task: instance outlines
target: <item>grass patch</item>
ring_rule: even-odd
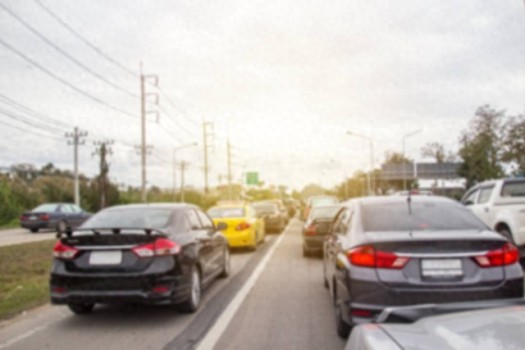
[[[52,260],[52,249],[55,243],[54,241],[44,241],[3,247],[0,247],[0,320],[11,317],[23,311],[43,304],[49,301],[49,289],[48,284],[50,271]]]
[[[7,229],[16,228],[20,228],[20,222],[18,218],[15,218],[10,221],[6,223],[0,225],[0,229]]]

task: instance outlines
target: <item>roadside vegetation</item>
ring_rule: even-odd
[[[52,259],[51,252],[55,241],[44,241],[42,242],[28,243],[10,246],[0,247],[0,320],[9,318],[24,311],[49,302],[49,292],[48,287],[49,275]]]

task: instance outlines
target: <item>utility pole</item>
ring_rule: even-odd
[[[69,132],[65,133],[65,137],[72,138],[72,140],[68,140],[68,145],[74,145],[74,199],[76,206],[80,205],[80,192],[79,188],[78,165],[78,145],[84,145],[85,141],[80,139],[88,135],[88,133],[84,131],[79,131],[79,127],[75,127],[73,133]]]
[[[184,189],[185,185],[184,180],[185,171],[189,164],[188,162],[182,161],[178,164],[180,164],[181,178],[181,190],[180,188],[181,196],[181,202],[183,203],[185,202]]]
[[[100,158],[100,171],[99,180],[100,202],[100,209],[104,209],[107,204],[107,187],[108,181],[107,176],[109,172],[109,166],[107,162],[107,156],[112,154],[112,150],[109,146],[113,144],[113,140],[109,141],[100,141],[94,142],[96,149],[93,155],[97,154]]]
[[[208,161],[208,150],[211,146],[208,142],[209,137],[212,137],[213,135],[214,134],[209,131],[209,129],[213,129],[213,123],[209,122],[203,122],[203,136],[204,158],[204,177],[205,185],[204,190],[207,195],[209,190],[208,181],[209,168]]]
[[[175,203],[176,199],[176,167],[177,169],[176,155],[177,151],[178,151],[191,146],[197,146],[197,142],[192,142],[194,143],[187,143],[173,149],[173,200]]]
[[[232,181],[231,162],[231,145],[229,140],[228,138],[227,145],[227,153],[228,171],[228,176],[227,174],[228,181],[228,199],[230,200],[234,199],[232,197]]]
[[[147,201],[147,174],[146,169],[147,165],[147,161],[146,157],[150,146],[147,145],[146,140],[146,115],[152,113],[157,115],[157,122],[159,117],[158,111],[146,111],[146,100],[147,96],[153,96],[155,99],[154,103],[158,105],[158,93],[146,93],[146,88],[145,86],[146,80],[153,80],[153,87],[158,87],[158,75],[144,75],[142,72],[142,63],[141,66],[140,83],[141,95],[141,144],[140,148],[141,162],[141,186],[142,200],[145,204]]]

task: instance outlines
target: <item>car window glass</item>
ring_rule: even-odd
[[[71,205],[72,211],[75,213],[81,213],[82,211],[82,209],[76,205]]]
[[[190,209],[186,211],[186,216],[190,225],[191,228],[194,229],[199,229],[201,228],[201,224],[196,212],[192,209]]]
[[[207,215],[202,212],[198,210],[197,211],[198,217],[199,217],[203,228],[207,229],[211,229],[215,226],[214,225],[212,221]]]
[[[345,208],[338,216],[334,225],[334,233],[339,234],[344,234],[346,231],[347,225],[347,221],[349,217],[350,212],[348,208]]]
[[[60,207],[56,204],[44,204],[37,207],[32,210],[34,212],[55,212]]]
[[[525,197],[525,181],[512,181],[514,182],[509,182],[505,183],[502,187],[501,193],[501,197]]]
[[[473,191],[465,197],[461,202],[465,204],[470,203],[470,204],[475,203],[475,200],[479,192],[479,189]]]
[[[61,212],[64,213],[73,213],[73,211],[70,205],[62,205],[60,209]]]
[[[487,203],[489,200],[493,191],[494,187],[495,186],[491,186],[489,187],[485,187],[481,189],[479,194],[478,201],[479,204]]]

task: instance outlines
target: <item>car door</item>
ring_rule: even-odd
[[[492,225],[493,209],[492,212],[489,204],[494,192],[495,186],[493,183],[492,185],[482,186],[479,190],[479,194],[475,203],[470,208],[476,216],[477,215],[487,226],[491,227]]]
[[[329,283],[332,289],[333,288],[332,281],[333,283],[333,278],[336,274],[337,257],[341,249],[341,236],[346,234],[348,228],[346,222],[350,214],[350,208],[346,207],[339,212],[334,221],[334,224],[330,235],[327,236],[327,240],[325,244],[326,264],[327,278],[329,278]]]
[[[224,242],[222,236],[219,231],[217,231],[213,222],[207,214],[196,208],[195,210],[200,220],[202,227],[206,234],[209,239],[209,244],[212,250],[210,253],[210,267],[214,272],[222,271],[223,265]]]
[[[195,240],[198,246],[198,252],[199,256],[198,259],[201,265],[202,280],[205,280],[213,271],[212,263],[213,251],[212,241],[206,230],[204,230],[201,223],[197,213],[194,208],[190,208],[186,210],[185,214],[191,229],[191,235]]]
[[[83,222],[84,221],[84,217],[83,212],[81,208],[75,205],[69,205],[71,209],[70,217],[69,221],[71,227],[76,227],[80,226]]]

